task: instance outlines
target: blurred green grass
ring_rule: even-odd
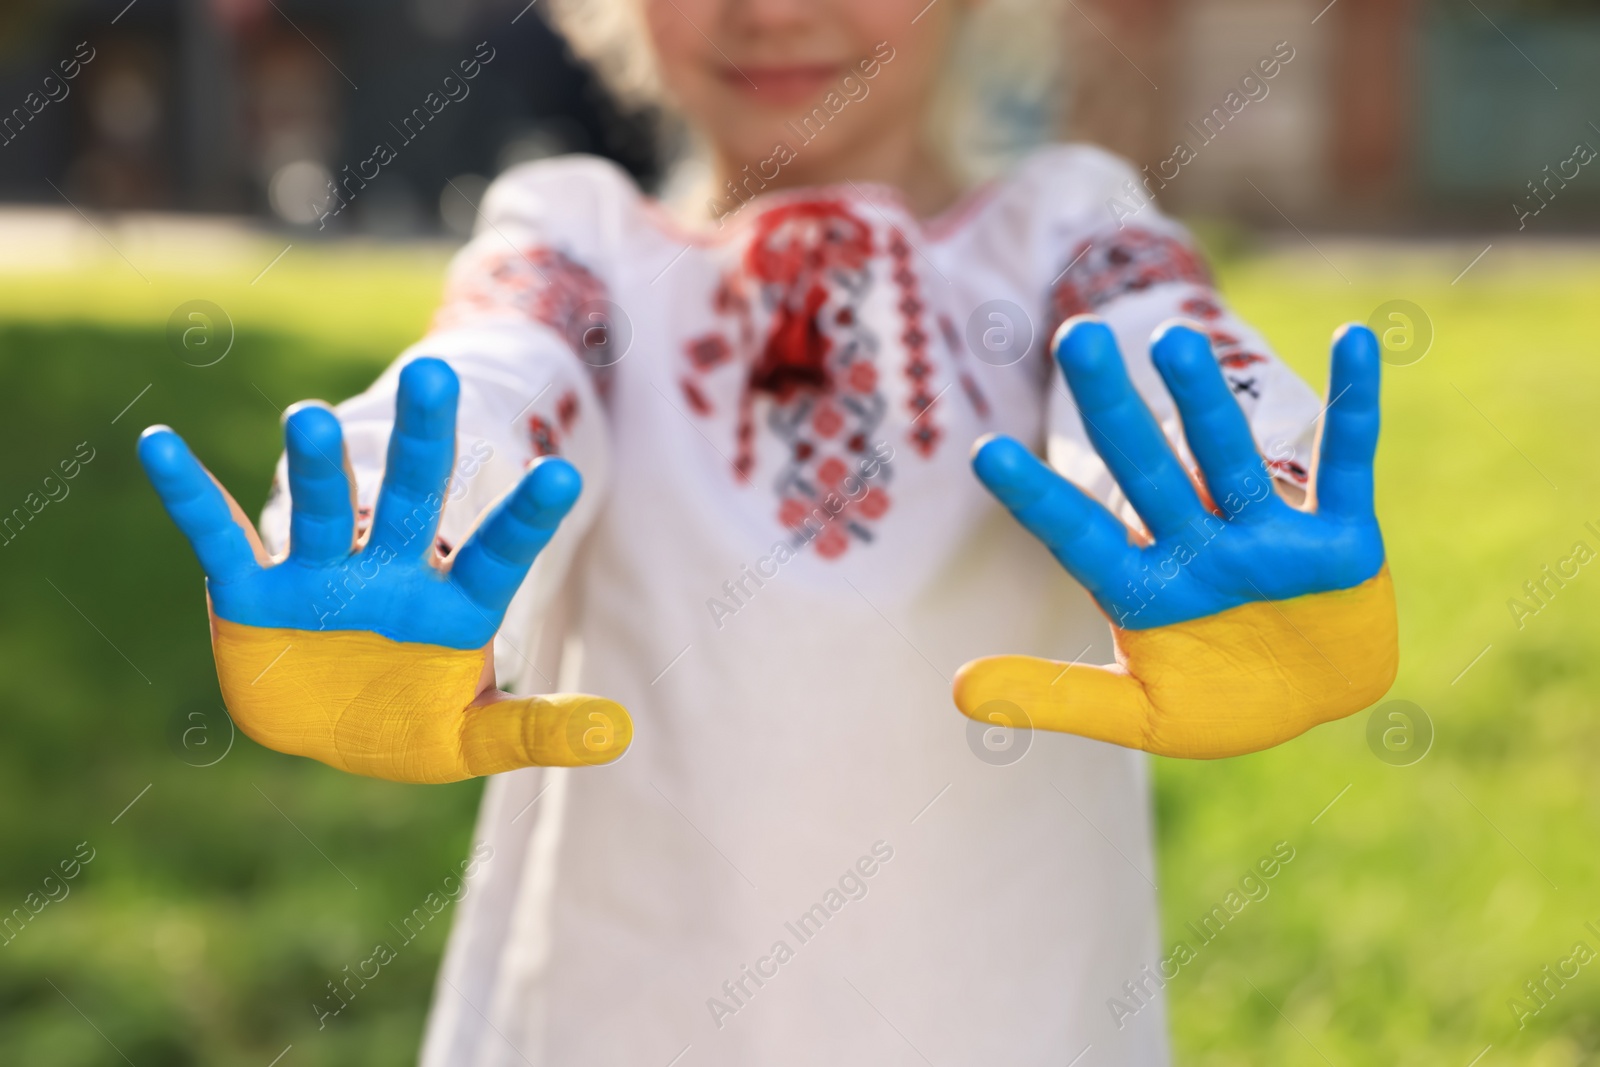
[[[465,854],[480,784],[420,789],[354,778],[238,742],[221,763],[201,767],[226,745],[195,564],[158,512],[132,460],[137,431],[153,421],[178,425],[251,514],[260,508],[279,443],[279,407],[304,396],[348,396],[424,329],[438,289],[442,250],[298,248],[253,285],[258,268],[146,267],[147,283],[115,259],[69,273],[8,277],[0,285],[0,365],[4,370],[0,507],[15,507],[85,440],[95,457],[1,552],[0,636],[7,666],[0,687],[0,910],[18,906],[82,840],[96,851],[62,902],[49,905],[0,951],[0,1063],[266,1064],[292,1043],[296,1067],[412,1062],[447,924],[436,921],[320,1032],[311,999],[455,869]],[[1544,966],[1566,957],[1600,914],[1600,735],[1590,694],[1600,693],[1600,581],[1587,568],[1519,631],[1505,602],[1581,539],[1599,550],[1600,475],[1591,459],[1600,377],[1590,311],[1600,280],[1600,248],[1514,254],[1499,248],[1452,286],[1473,252],[1323,246],[1339,270],[1312,252],[1247,251],[1222,263],[1224,289],[1303,374],[1321,383],[1332,326],[1402,297],[1429,312],[1438,336],[1425,360],[1388,371],[1379,497],[1401,604],[1403,665],[1393,696],[1422,705],[1437,727],[1434,750],[1414,767],[1386,766],[1366,748],[1364,713],[1268,753],[1220,763],[1156,761],[1166,941],[1208,911],[1279,840],[1296,848],[1294,863],[1169,985],[1178,1062],[1185,1065],[1453,1064],[1514,1062],[1552,1067],[1600,1062],[1600,962],[1586,968],[1522,1029],[1506,1004]],[[174,359],[164,336],[168,314],[192,298],[225,307],[238,331],[227,359],[203,370]]]
[[[295,252],[253,287],[250,279],[278,250],[264,247],[257,263],[228,275],[144,266],[148,284],[119,262],[59,276],[7,279],[0,291],[0,359],[5,381],[3,508],[19,505],[84,441],[94,450],[62,500],[50,503],[0,551],[6,594],[0,602],[0,630],[7,666],[0,692],[0,909],[16,908],[84,840],[96,852],[62,901],[48,905],[0,951],[0,1063],[187,1065],[270,1062],[292,1042],[297,1066],[413,1063],[447,921],[434,921],[321,1032],[311,1001],[394,933],[388,928],[460,869],[481,784],[422,790],[341,775],[307,761],[281,759],[240,738],[219,764],[230,738],[207,648],[202,588],[187,550],[160,518],[131,448],[142,427],[160,421],[179,427],[250,514],[260,511],[280,446],[279,408],[306,395],[341,398],[362,388],[395,353],[421,335],[437,298],[443,253],[331,248]],[[166,320],[175,307],[197,298],[226,308],[238,332],[227,358],[203,370],[178,361],[166,342]]]
[[[1600,1064],[1600,966],[1586,967],[1522,1027],[1507,1003],[1582,940],[1600,951],[1585,922],[1600,924],[1600,719],[1600,581],[1585,568],[1519,630],[1506,603],[1581,540],[1600,551],[1600,538],[1582,526],[1600,517],[1595,416],[1600,390],[1592,307],[1600,276],[1600,246],[1497,247],[1453,285],[1481,246],[1418,250],[1319,244],[1333,265],[1311,250],[1232,261],[1222,279],[1231,300],[1309,380],[1325,382],[1328,332],[1340,320],[1365,320],[1383,302],[1407,298],[1426,310],[1436,331],[1432,349],[1420,363],[1385,369],[1385,429],[1378,459],[1379,506],[1400,606],[1402,665],[1391,699],[1411,700],[1429,713],[1437,733],[1431,753],[1411,767],[1388,766],[1368,751],[1366,712],[1267,753],[1215,765],[1160,760],[1157,772],[1165,926],[1172,932],[1204,913],[1275,840],[1289,840],[1299,853],[1261,904],[1253,904],[1170,985],[1176,1041],[1183,1065],[1389,1063],[1466,1065],[1491,1045],[1481,1064]]]

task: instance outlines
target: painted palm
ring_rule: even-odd
[[[529,766],[605,763],[621,754],[632,737],[627,713],[615,703],[579,694],[515,698],[496,689],[487,650],[521,581],[582,490],[578,471],[558,457],[539,460],[487,515],[457,552],[445,559],[433,547],[454,460],[458,380],[445,362],[423,357],[402,370],[385,472],[370,531],[358,539],[351,477],[337,417],[320,405],[297,405],[285,420],[291,510],[289,551],[283,560],[270,560],[240,508],[170,428],[152,427],[140,438],[139,457],[163,505],[193,547],[206,577],[217,668],[225,702],[243,732],[270,748],[313,758],[354,773],[405,781],[442,782]]]
[[[1390,687],[1397,667],[1397,631],[1393,594],[1373,504],[1373,463],[1379,427],[1380,352],[1375,337],[1363,326],[1347,326],[1335,337],[1330,390],[1307,507],[1298,509],[1281,498],[1203,334],[1184,326],[1169,327],[1153,342],[1152,359],[1176,405],[1199,475],[1191,478],[1134,388],[1109,328],[1094,318],[1073,319],[1057,335],[1055,352],[1095,448],[1149,532],[1137,533],[1014,440],[997,436],[980,443],[972,463],[979,478],[1093,596],[1112,621],[1118,663],[1102,667],[1016,656],[993,656],[964,665],[954,684],[960,710],[979,720],[1069,732],[1167,755],[1210,759],[1264,749],[1370,705]]]

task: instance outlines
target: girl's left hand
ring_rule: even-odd
[[[1335,336],[1330,393],[1313,472],[1314,493],[1303,510],[1283,501],[1203,334],[1181,325],[1168,328],[1153,342],[1153,362],[1174,399],[1200,472],[1191,479],[1128,378],[1113,334],[1100,321],[1080,317],[1057,333],[1056,355],[1097,452],[1151,533],[1139,535],[1010,437],[981,441],[972,461],[979,479],[1056,556],[1112,619],[1118,664],[1104,668],[1019,656],[994,656],[970,662],[957,674],[953,691],[960,710],[979,721],[1062,731],[1171,756],[1213,758],[1258,751],[1370,706],[1389,688],[1397,670],[1398,648],[1394,599],[1373,504],[1373,462],[1379,427],[1380,349],[1366,326],[1347,325]]]

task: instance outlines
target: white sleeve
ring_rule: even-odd
[[[529,464],[539,456],[558,453],[578,467],[585,485],[577,505],[537,561],[511,606],[496,642],[497,675],[502,679],[527,678],[536,620],[551,603],[607,491],[610,458],[607,421],[602,405],[604,318],[607,295],[603,216],[609,203],[631,194],[625,179],[597,161],[573,160],[513,170],[494,184],[485,199],[478,233],[455,257],[448,271],[444,300],[427,337],[407,349],[366,391],[336,406],[357,484],[359,526],[369,523],[382,479],[400,369],[411,360],[428,355],[446,360],[460,377],[457,455],[438,535],[443,550],[457,549],[488,507],[515,485]],[[285,460],[280,458],[273,491],[262,515],[261,530],[270,552],[286,547],[290,508]]]
[[[1041,264],[1047,272],[1051,331],[1073,315],[1092,312],[1113,329],[1133,382],[1185,464],[1194,467],[1174,405],[1150,358],[1152,334],[1168,319],[1186,318],[1209,334],[1221,369],[1248,419],[1262,455],[1280,483],[1304,488],[1306,484],[1321,401],[1315,392],[1274,354],[1263,337],[1228,308],[1214,288],[1208,269],[1185,228],[1160,213],[1147,194],[1139,174],[1124,161],[1097,149],[1072,145],[1034,163],[1055,163],[1054,173],[1040,182],[1045,191],[1055,182],[1071,182],[1071,195],[1046,196],[1045,212],[1056,212],[1045,228]],[[1136,526],[1139,522],[1087,437],[1077,406],[1052,360],[1048,408],[1049,458],[1054,467]]]

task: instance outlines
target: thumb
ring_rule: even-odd
[[[619,703],[585,694],[555,694],[517,698],[494,689],[466,710],[462,731],[462,751],[468,772],[474,776],[500,773],[529,766],[587,766],[610,763],[620,757],[631,743],[633,731],[630,715]]]
[[[999,721],[1001,715],[1012,725],[1069,733],[1134,749],[1149,749],[1148,728],[1155,710],[1142,685],[1120,667],[1099,667],[1018,655],[1001,655],[972,660],[959,669],[953,683],[953,699],[963,714],[979,721]]]

